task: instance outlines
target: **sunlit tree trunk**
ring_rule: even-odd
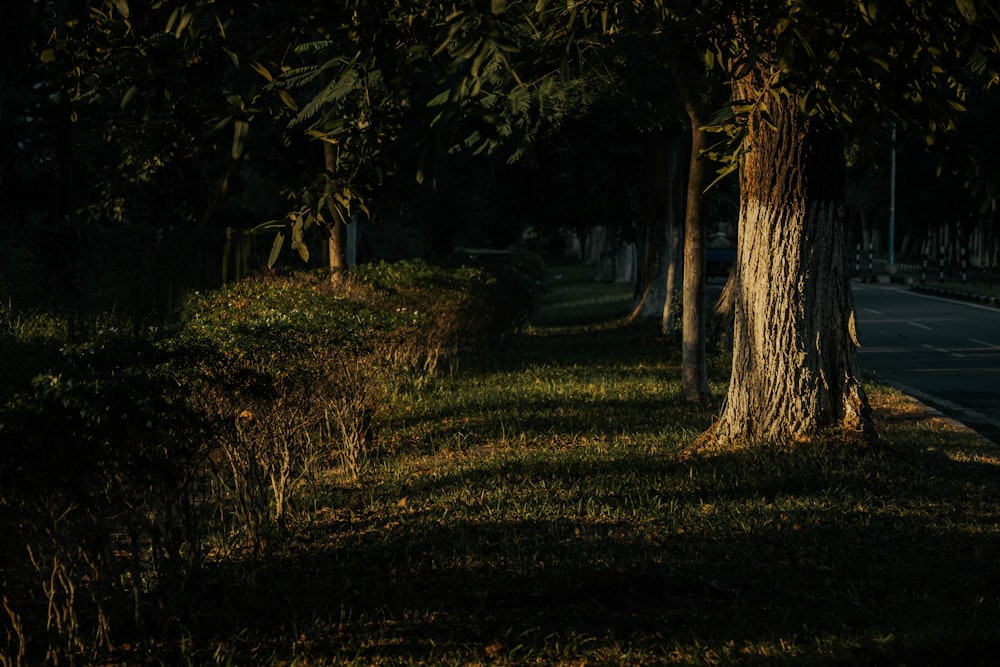
[[[769,97],[769,121],[750,125],[749,150],[741,159],[741,203],[736,274],[734,281],[734,350],[731,380],[725,407],[715,426],[701,439],[720,445],[767,440],[799,440],[826,429],[841,429],[845,437],[870,443],[875,438],[869,404],[859,378],[853,301],[846,266],[844,215],[844,159],[841,135],[798,113],[798,100],[793,96],[777,100]],[[757,100],[761,87],[752,75],[738,82],[736,99]]]
[[[329,268],[331,281],[338,285],[347,277],[349,270],[349,265],[347,253],[347,231],[346,224],[339,210],[333,211],[334,221],[331,227],[328,241],[329,257]]]
[[[328,208],[331,220],[328,243],[330,280],[335,284],[341,283],[347,276],[349,269],[347,251],[348,245],[345,215],[334,197],[328,197],[329,204]],[[336,149],[334,145],[328,142],[323,142],[325,167],[328,178],[328,188],[333,186],[332,176],[336,173]]]

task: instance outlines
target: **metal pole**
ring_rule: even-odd
[[[896,126],[894,121],[891,130],[890,178],[889,228],[888,229],[888,241],[887,272],[894,273],[894,252],[895,220],[896,178]]]
[[[943,244],[939,246],[939,279],[940,283],[944,283],[945,249]]]

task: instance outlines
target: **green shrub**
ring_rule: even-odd
[[[503,338],[524,326],[537,307],[538,301],[545,289],[546,265],[541,256],[522,248],[516,248],[509,253],[472,255],[465,254],[453,256],[451,265],[476,267],[486,272],[497,281],[493,296],[499,338]]]
[[[244,281],[191,299],[185,312],[183,325],[173,340],[183,367],[190,377],[191,400],[198,411],[220,426],[215,433],[213,468],[218,500],[225,505],[229,546],[248,546],[254,554],[261,555],[272,537],[280,533],[300,498],[309,495],[318,476],[338,466],[348,479],[357,479],[374,447],[377,412],[390,375],[389,362],[415,325],[414,318],[376,310],[337,293],[314,273]]]
[[[464,356],[474,356],[501,343],[524,323],[530,310],[530,298],[517,296],[513,270],[507,273],[496,271],[505,278],[503,283],[494,273],[478,267],[460,266],[450,268],[435,266],[420,260],[408,260],[389,264],[385,263],[361,265],[353,269],[352,280],[356,288],[368,289],[362,298],[378,307],[404,315],[413,316],[419,338],[411,343],[411,356],[424,355],[424,369],[431,373],[441,360],[453,365]],[[524,278],[520,286],[525,289],[528,281]]]
[[[176,380],[158,371],[165,357],[153,342],[106,332],[89,344],[65,347],[48,372],[13,394],[0,411],[0,429],[4,443],[0,468],[0,485],[4,490],[0,511],[0,531],[4,536],[2,599],[6,611],[0,636],[8,641],[0,654],[15,662],[44,655],[52,662],[92,654],[110,644],[112,617],[143,627],[163,617],[169,614],[201,563],[209,513],[205,512],[203,478],[196,475],[206,455],[199,419],[186,408]],[[152,607],[144,601],[155,590],[157,603]]]
[[[404,317],[370,308],[365,304],[335,293],[328,285],[311,274],[299,276],[247,280],[207,293],[193,295],[183,312],[180,337],[189,342],[208,341],[222,353],[235,356],[267,355],[280,367],[295,366],[297,353],[310,344],[317,344],[351,353],[365,353],[394,331],[412,324]]]

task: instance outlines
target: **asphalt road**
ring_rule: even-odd
[[[972,427],[995,443],[1000,443],[1000,310],[917,293],[898,285],[853,283],[860,344],[859,357],[863,368],[874,373],[878,380],[897,387],[946,414]]]

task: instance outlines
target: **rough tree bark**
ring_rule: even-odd
[[[839,429],[846,438],[871,443],[875,438],[870,407],[859,377],[853,300],[846,268],[844,217],[844,155],[840,133],[798,113],[798,100],[792,95],[776,100],[769,97],[769,121],[750,125],[749,149],[740,162],[741,192],[737,267],[734,282],[734,356],[727,400],[719,420],[699,441],[720,446],[766,440],[800,440],[828,429]],[[761,80],[753,74],[737,82],[737,99],[757,100],[762,90]]]

